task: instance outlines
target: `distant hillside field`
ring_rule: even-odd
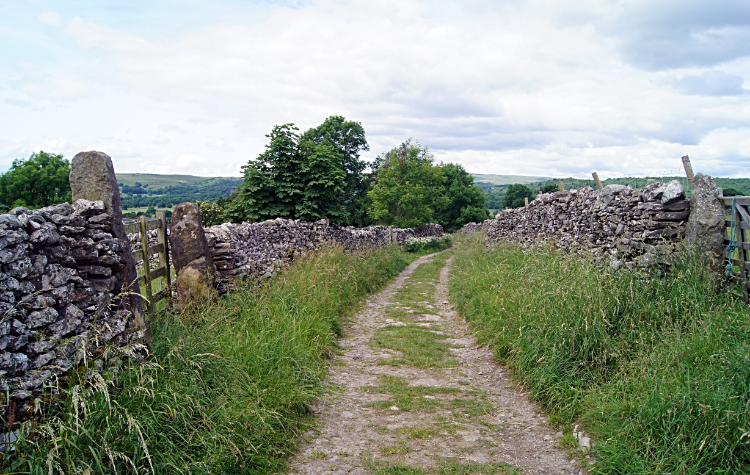
[[[526,184],[529,184],[553,179],[550,177],[526,176],[522,175],[503,175],[481,174],[471,174],[474,178],[475,182],[483,182],[490,183],[494,185]]]
[[[242,177],[203,177],[187,175],[129,174],[117,174],[118,185],[120,186],[122,207],[126,212],[127,217],[135,217],[138,212],[145,212],[149,215],[156,209],[165,209],[169,210],[179,203],[186,202],[207,201],[214,202],[220,198],[227,198],[243,181]],[[151,211],[146,211],[151,207]]]
[[[222,177],[204,177],[188,175],[166,175],[137,173],[116,173],[118,183],[131,186],[135,186],[137,182],[148,188],[161,188],[169,186],[180,185],[192,183],[197,183],[216,178],[224,178]],[[229,179],[235,179],[234,176]]]

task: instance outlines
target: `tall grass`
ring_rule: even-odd
[[[528,250],[515,246],[502,246],[486,253],[478,236],[457,251],[449,287],[461,310],[480,336],[531,390],[531,394],[560,422],[580,421],[597,438],[595,473],[620,474],[655,473],[687,474],[710,473],[750,473],[750,314],[747,308],[722,293],[716,293],[717,285],[696,256],[684,255],[673,265],[669,275],[660,277],[633,271],[611,271],[590,260],[542,249]]]
[[[150,323],[154,343],[150,357],[103,379],[81,371],[80,385],[69,391],[67,398],[45,408],[46,414],[40,423],[26,423],[15,451],[0,455],[2,466],[14,473],[154,473],[236,474],[281,473],[297,436],[310,425],[309,403],[321,393],[321,382],[341,328],[340,318],[354,308],[363,295],[375,291],[408,264],[403,252],[391,248],[367,254],[346,254],[338,250],[324,250],[312,254],[260,288],[249,285],[218,301],[198,303],[179,314],[161,314]]]

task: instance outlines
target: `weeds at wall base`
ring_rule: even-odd
[[[320,394],[330,352],[335,349],[336,335],[341,332],[340,319],[364,296],[378,289],[404,268],[411,257],[394,248],[364,254],[346,254],[339,250],[324,250],[312,253],[282,274],[259,286],[245,286],[218,300],[193,302],[190,312],[185,309],[179,314],[160,312],[150,323],[153,339],[152,355],[146,360],[122,369],[121,373],[99,380],[81,379],[81,384],[41,422],[25,424],[15,451],[0,453],[0,466],[6,471],[18,473],[146,473],[282,473],[289,453],[294,450],[296,438],[313,423],[308,405]]]

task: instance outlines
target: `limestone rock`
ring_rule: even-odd
[[[723,266],[724,250],[723,243],[725,231],[725,214],[721,191],[710,176],[699,173],[695,175],[691,193],[690,205],[691,214],[687,224],[686,237],[689,244],[698,248],[700,253],[715,261],[715,271],[721,273]]]
[[[182,300],[205,294],[207,290],[202,287],[213,288],[216,276],[216,269],[209,249],[200,215],[200,210],[197,204],[188,202],[177,205],[174,209],[169,231],[169,242],[177,277],[177,284],[178,298]]]
[[[674,180],[668,183],[667,183],[662,193],[661,200],[661,204],[666,204],[681,200],[685,198],[685,193],[684,188],[678,180]]]

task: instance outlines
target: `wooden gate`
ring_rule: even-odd
[[[142,267],[137,268],[139,274],[138,281],[142,294],[146,299],[146,312],[152,312],[157,302],[165,299],[170,306],[171,298],[171,272],[168,246],[166,217],[164,211],[157,211],[157,218],[148,218],[141,216],[139,222],[130,223],[125,225],[126,232],[130,234],[139,233],[141,238],[141,250],[133,251],[133,258],[137,261],[142,260]],[[154,246],[149,245],[148,231],[157,229],[157,242]],[[151,269],[150,257],[158,253],[158,264],[155,269]],[[161,284],[159,289],[154,293],[154,286],[157,282]],[[163,281],[158,281],[159,277]]]
[[[734,248],[731,256],[727,256],[732,267],[728,280],[731,291],[737,296],[743,299],[746,305],[750,305],[750,221],[750,197],[741,196],[723,198],[729,213],[726,225],[727,229],[725,241],[726,246],[732,244]]]

